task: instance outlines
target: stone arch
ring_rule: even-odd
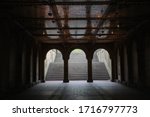
[[[86,54],[84,50],[82,49],[76,48],[72,50],[69,56],[69,73],[68,71],[69,75],[69,80],[87,80],[88,76],[87,69],[87,63]]]
[[[98,61],[95,63],[98,63],[96,64],[100,66],[101,64],[101,67],[99,69],[103,70],[101,69],[102,67],[102,63],[105,65],[106,69],[105,73],[109,74],[108,75],[108,76],[109,77],[104,79],[108,79],[112,78],[112,63],[109,52],[105,49],[103,48],[98,48],[94,49],[95,51],[93,53],[93,59],[92,63],[93,65],[93,70],[95,70],[97,68],[94,68],[94,63],[93,62],[96,61]],[[94,71],[93,72],[93,76],[94,75]],[[97,59],[99,60],[94,60]],[[105,78],[100,78],[103,79]],[[100,73],[99,75],[101,75]],[[97,67],[98,69],[98,66]]]
[[[43,44],[39,45],[39,80],[40,78],[41,82],[45,82],[45,78],[44,73],[45,73],[44,68],[44,61],[46,57],[47,52],[52,49],[55,49],[59,50],[62,54],[63,56],[64,52],[64,47],[62,45],[54,44]]]
[[[102,45],[96,45],[95,47],[91,48],[91,53],[93,57],[95,51],[99,49],[104,49],[108,52],[110,59],[112,58],[113,54],[113,49],[112,45],[108,46]]]
[[[49,48],[44,48],[43,51],[43,56],[46,57],[46,55],[49,51],[54,49],[60,51],[63,56],[64,52],[62,48],[56,47],[47,47]]]
[[[86,54],[84,50],[79,48],[76,48],[74,49],[73,50],[69,52],[69,56],[72,54],[71,53],[75,51],[75,50],[79,50],[83,52],[85,55],[86,58]],[[69,58],[70,58],[71,57],[69,57]]]
[[[50,49],[46,54],[46,56],[44,62],[44,75],[45,79],[48,78],[48,80],[60,80],[60,79],[63,80],[63,56],[61,51],[55,48],[54,49]],[[56,79],[53,77],[53,74],[56,74],[60,76],[59,79],[58,78]],[[56,56],[58,60],[56,62]],[[51,64],[51,68],[50,66]],[[58,70],[55,70],[56,69]],[[55,73],[56,72],[58,73]]]
[[[72,46],[74,47],[70,47],[68,50],[68,54],[70,58],[70,55],[72,52],[73,51],[76,49],[80,49],[81,50],[85,53],[87,59],[87,55],[88,51],[86,50],[89,50],[85,47],[81,46]]]

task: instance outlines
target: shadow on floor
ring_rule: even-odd
[[[61,81],[47,81],[46,83],[42,83],[34,86],[34,87],[28,89],[23,92],[12,97],[7,98],[9,99],[28,100],[139,100],[150,99],[150,97],[149,95],[131,88],[129,88],[120,84],[112,82],[111,82],[108,80],[103,81],[97,80],[92,83],[88,83],[85,81],[71,81],[68,83],[64,83]]]

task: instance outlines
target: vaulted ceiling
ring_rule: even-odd
[[[45,42],[50,42],[53,40],[57,41],[58,40],[76,40],[74,39],[83,40],[118,40],[125,39],[131,30],[138,25],[141,21],[145,20],[148,16],[142,12],[143,7],[147,4],[147,9],[149,6],[149,1],[145,2],[140,0],[26,0],[10,1],[7,0],[0,3],[2,10],[7,8],[7,12],[12,15],[10,16],[18,22],[35,37],[39,39],[40,41]],[[137,10],[137,12],[134,11]]]

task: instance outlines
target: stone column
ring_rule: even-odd
[[[44,58],[43,56],[40,60],[40,78],[41,82],[45,83],[43,82],[45,82],[44,73]]]
[[[145,69],[143,68],[145,68],[144,64],[145,66],[145,62],[144,59],[145,61],[144,50],[144,45],[142,41],[138,42],[138,49],[137,47],[138,55],[138,72],[139,76],[138,79],[139,77],[138,81],[138,85],[137,83],[138,87],[140,87],[140,88],[145,86],[146,81],[145,80]]]
[[[39,70],[40,77],[40,81],[44,83],[45,82],[44,73],[44,63],[45,55],[44,55],[41,47],[41,45],[39,50],[40,52],[39,65],[40,69],[39,67],[40,72]]]
[[[68,76],[68,62],[69,58],[65,56],[64,58],[63,56],[64,64],[64,78],[63,82],[66,83],[70,82],[69,81]]]
[[[112,66],[112,77],[111,81],[114,82],[115,82],[115,81],[117,78],[117,55],[116,50],[115,48],[112,54],[111,53]]]
[[[112,62],[112,77],[111,81],[114,82],[117,78],[116,73],[117,75],[116,71],[117,72],[116,68],[116,64],[117,64],[115,59],[113,57]]]
[[[31,83],[30,78],[30,69],[31,71],[30,66],[32,64],[30,64],[31,50],[31,46],[26,45],[26,49],[25,60],[26,70],[25,68],[26,77],[26,81],[25,79],[26,86],[30,86]]]
[[[121,59],[120,57],[121,61],[121,83],[124,83],[125,82],[124,73],[124,54],[123,47],[121,47],[120,50],[120,55]]]
[[[37,50],[35,46],[34,45],[33,52],[33,62],[32,60],[33,64],[33,82],[36,83],[37,82],[36,77],[37,77],[36,72],[37,63],[36,65],[37,61]]]
[[[131,41],[129,44],[128,42],[127,53],[128,67],[128,85],[133,85],[133,67],[132,56],[132,52],[131,45],[132,47]]]
[[[92,56],[88,56],[87,58],[88,66],[88,78],[87,82],[93,82],[92,73]]]

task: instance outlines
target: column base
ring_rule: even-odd
[[[63,80],[63,83],[69,83],[69,80]]]
[[[45,83],[45,80],[41,80],[41,83]]]
[[[93,81],[94,80],[89,80],[88,78],[87,82],[92,83]]]
[[[115,82],[115,80],[113,79],[109,80],[112,82]]]

